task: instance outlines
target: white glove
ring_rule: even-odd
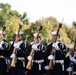
[[[35,50],[37,50],[37,45],[33,44],[35,45],[32,45],[32,48]]]
[[[58,43],[60,42],[55,42],[57,43],[53,43],[52,46],[53,47],[57,50],[61,50],[60,49],[58,46]]]
[[[48,58],[48,60],[51,60],[52,58],[52,60],[56,58],[52,55],[49,55]]]
[[[44,68],[45,70],[49,70],[49,66],[45,66]]]
[[[18,43],[14,43],[14,47],[18,49],[19,47]]]
[[[72,71],[73,68],[71,67],[69,67],[65,70],[69,72]]]
[[[16,54],[11,54],[10,58],[16,58]]]
[[[32,60],[33,57],[32,56],[28,56],[27,58],[28,60]]]

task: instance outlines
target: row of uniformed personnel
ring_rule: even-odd
[[[20,32],[16,39],[15,40],[17,41],[12,42],[10,48],[9,47],[8,43],[7,43],[5,39],[4,41],[5,33],[2,31],[0,31],[0,75],[6,75],[8,73],[10,75],[26,75],[24,74],[31,75],[45,75],[43,74],[48,75],[69,75],[69,73],[73,70],[71,66],[70,67],[70,63],[73,62],[75,65],[76,63],[76,59],[73,57],[76,57],[75,53],[74,55],[74,50],[73,48],[75,47],[71,46],[69,48],[71,52],[70,51],[70,56],[66,57],[66,45],[60,41],[60,35],[61,35],[59,32],[58,36],[56,35],[56,31],[52,32],[52,41],[51,43],[47,45],[47,49],[41,42],[41,38],[42,34],[40,32],[39,35],[37,34],[38,33],[34,34],[34,40],[32,44],[28,46],[27,42],[23,40],[22,35],[23,37],[23,32]],[[27,69],[26,67],[28,63],[28,61],[31,61],[32,63],[32,67],[31,69]],[[16,66],[12,66],[11,63],[13,58],[16,58]],[[49,63],[52,59],[53,60],[53,64],[50,64],[54,67],[50,67]],[[31,55],[30,56],[30,52],[33,50],[31,49],[34,49],[34,53]],[[16,49],[16,53],[13,52],[14,48]],[[54,54],[52,54],[52,48],[54,52]],[[55,39],[57,38],[57,40],[55,43]],[[38,35],[38,37],[36,36]],[[8,71],[9,69],[9,73]]]

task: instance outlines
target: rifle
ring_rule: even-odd
[[[26,66],[26,69],[31,70],[32,66],[32,60],[29,60]],[[43,28],[43,26],[40,26],[39,30],[36,37],[38,39],[39,34],[40,32]],[[33,55],[35,51],[33,48],[32,49],[29,56],[33,56]]]
[[[19,26],[18,32],[15,39],[15,42],[19,42],[16,40],[19,35],[20,30],[22,27],[22,25],[20,23]],[[13,67],[17,66],[16,65],[16,58],[12,58],[11,65]],[[11,54],[16,54],[17,52],[15,47],[14,46],[13,53]]]
[[[62,23],[59,23],[59,27],[58,27],[56,35],[57,35],[55,41],[56,42],[57,41],[57,37],[59,33],[61,26],[62,28]],[[53,69],[53,64],[54,66],[53,61],[54,60],[50,60],[49,64],[49,68]],[[52,50],[51,55],[54,55],[54,48],[52,46]]]
[[[6,29],[6,26],[3,26],[3,31],[2,29],[3,33]]]

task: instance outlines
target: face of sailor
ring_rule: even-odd
[[[70,48],[72,49],[69,49],[70,55],[73,56],[74,54],[74,48]]]
[[[19,42],[20,40],[20,35],[18,35],[16,34],[15,42]]]
[[[52,41],[55,42],[57,42],[55,40],[57,37],[57,35],[55,34],[53,35],[52,36]]]
[[[20,40],[24,39],[23,38],[23,35],[20,35]]]
[[[58,35],[54,34],[53,33],[52,38],[53,42],[57,42],[55,41],[57,38],[57,41],[60,41],[60,35],[56,36]]]

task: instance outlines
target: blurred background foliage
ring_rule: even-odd
[[[45,43],[50,43],[52,41],[51,38],[51,32],[55,30],[56,31],[58,27],[59,23],[56,18],[51,16],[47,18],[42,18],[33,23],[34,22],[29,22],[29,20],[27,16],[27,14],[25,11],[22,16],[19,12],[15,11],[17,10],[12,10],[11,7],[11,5],[7,4],[0,3],[0,29],[2,29],[2,28],[5,24],[7,28],[6,31],[6,40],[9,42],[13,40],[14,38],[15,33],[18,29],[19,25],[20,24],[24,25],[22,26],[22,30],[20,30],[24,32],[23,38],[24,36],[24,40],[25,40],[30,44],[31,41],[32,43],[33,39],[33,34],[37,32],[40,26],[43,25],[43,29],[41,33],[42,33],[43,37],[42,35],[42,42]],[[76,21],[74,21],[71,28],[70,28],[63,23],[63,25],[60,31],[61,33],[61,38],[62,42],[64,42],[67,46],[71,44],[74,44],[74,40],[76,37]]]

